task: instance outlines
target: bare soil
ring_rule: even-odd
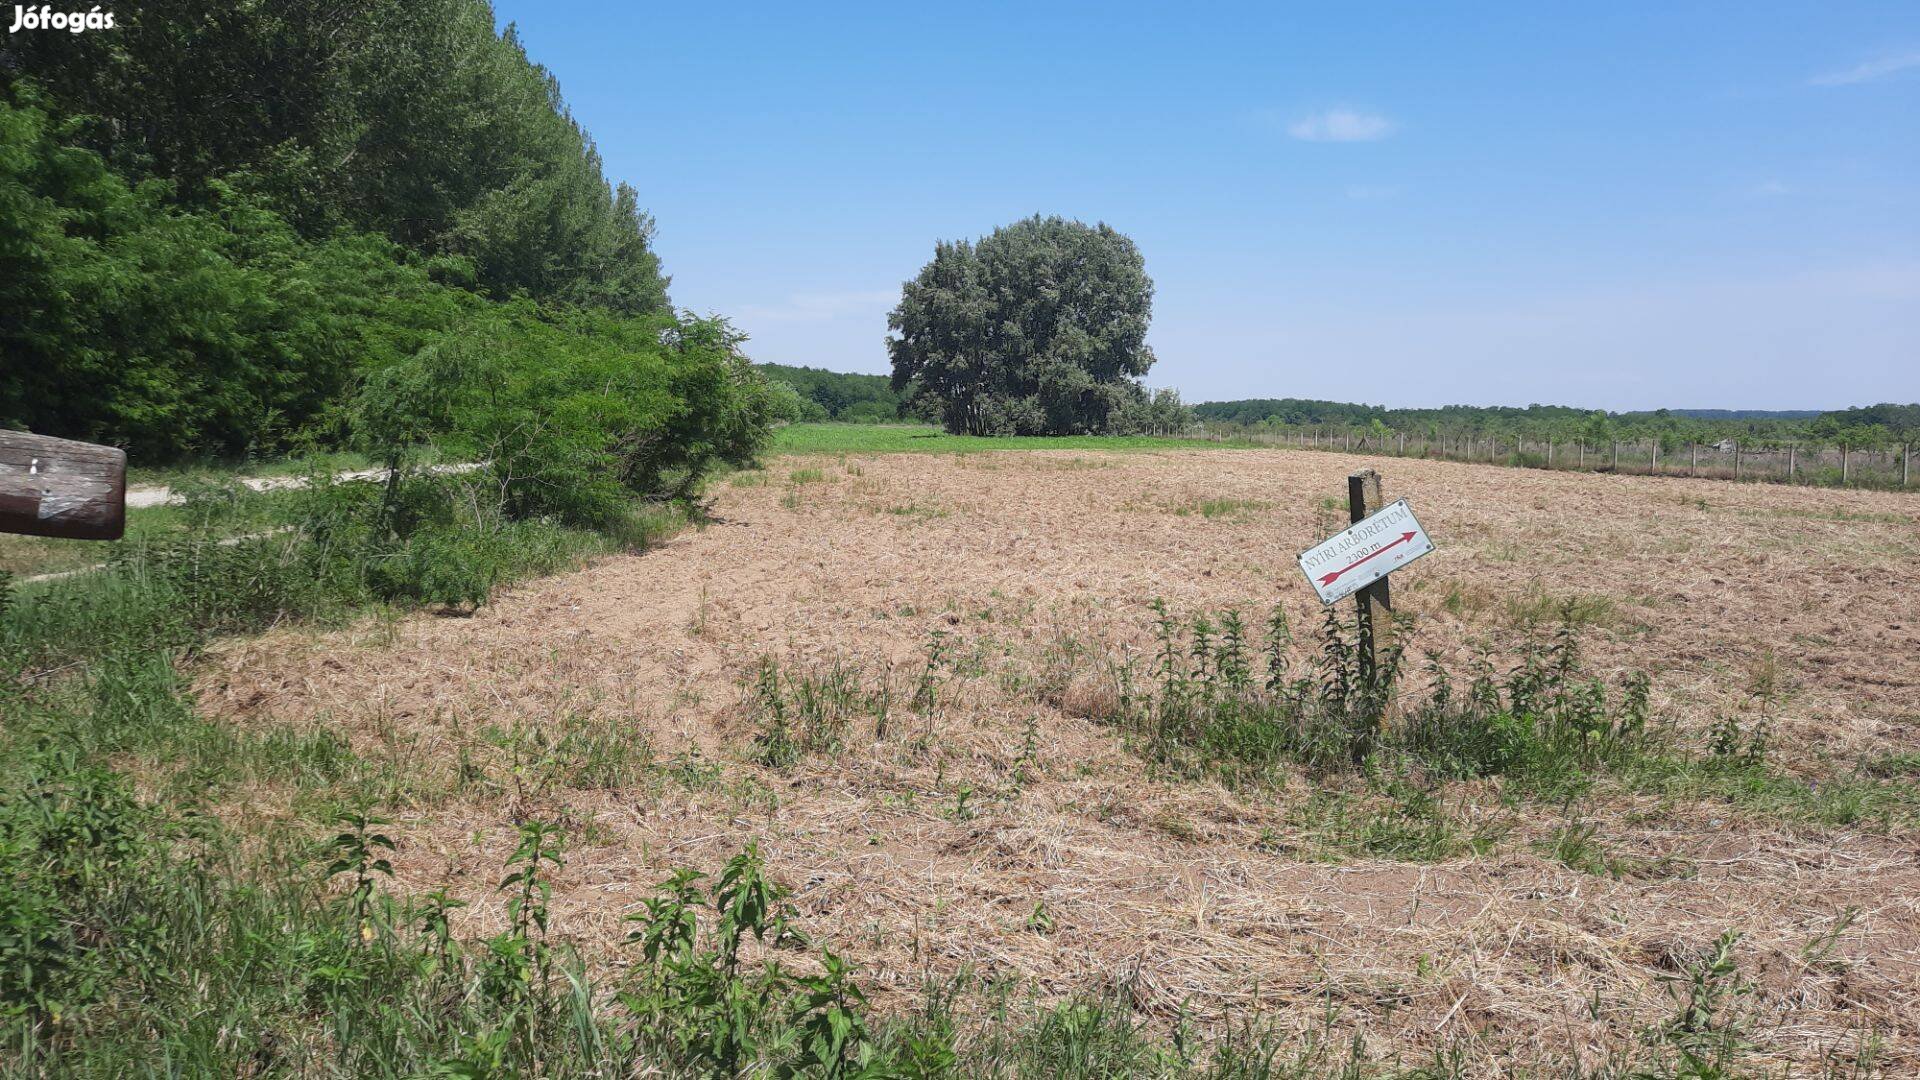
[[[1617,879],[1567,869],[1538,848],[1568,818],[1559,807],[1513,806],[1466,786],[1453,811],[1501,837],[1491,853],[1426,865],[1332,856],[1298,825],[1313,781],[1244,792],[1154,775],[1096,715],[1105,666],[1150,653],[1153,598],[1179,613],[1236,606],[1257,619],[1276,601],[1306,630],[1320,613],[1293,555],[1344,524],[1345,475],[1366,464],[1385,472],[1388,497],[1409,496],[1439,551],[1394,577],[1396,607],[1418,618],[1414,647],[1462,667],[1481,643],[1499,660],[1575,599],[1596,673],[1649,672],[1658,713],[1692,734],[1774,698],[1774,754],[1804,776],[1850,771],[1857,760],[1920,751],[1920,502],[1907,495],[1520,470],[1294,451],[1225,450],[1146,453],[1031,452],[784,459],[717,490],[712,522],[653,549],[511,590],[468,619],[422,615],[321,634],[294,630],[222,646],[198,675],[206,707],[249,726],[329,727],[393,770],[399,880],[410,890],[446,886],[472,903],[463,930],[486,933],[503,918],[493,887],[523,815],[560,816],[573,837],[555,896],[555,926],[589,954],[617,964],[624,919],[675,866],[716,866],[756,840],[818,941],[855,960],[884,1007],[909,1007],[927,982],[967,971],[1043,997],[1125,985],[1152,1014],[1218,1020],[1264,1010],[1304,1030],[1333,1015],[1380,1053],[1414,1056],[1468,1036],[1487,1063],[1591,1061],[1673,1012],[1665,981],[1725,930],[1736,930],[1761,1058],[1805,1072],[1853,1055],[1872,1031],[1894,1073],[1920,1068],[1920,846],[1910,830],[1790,825],[1720,804],[1675,804],[1622,794],[1584,812],[1609,849],[1666,869]],[[894,702],[885,731],[863,716],[840,749],[779,771],[752,763],[747,681],[763,656],[803,673],[843,664]],[[551,764],[566,732],[596,732],[644,746],[650,764],[629,780],[595,786]],[[909,704],[935,634],[954,658],[930,711]],[[224,811],[238,819],[298,815],[291,793],[267,789]]]

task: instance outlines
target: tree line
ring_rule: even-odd
[[[1561,406],[1489,407],[1459,405],[1425,409],[1392,409],[1381,406],[1302,399],[1250,399],[1201,403],[1192,407],[1198,420],[1218,430],[1252,429],[1283,430],[1319,429],[1377,435],[1391,433],[1421,438],[1519,438],[1533,441],[1605,445],[1614,441],[1653,441],[1667,454],[1687,445],[1734,443],[1755,449],[1818,444],[1865,450],[1880,449],[1920,440],[1920,404],[1885,404],[1826,412],[1746,413],[1730,410],[1662,410],[1616,413]]]
[[[512,27],[496,34],[493,11],[484,0],[288,0],[278,3],[208,4],[185,0],[148,0],[121,11],[113,32],[86,34],[14,34],[0,45],[0,77],[10,92],[32,83],[71,120],[64,141],[93,151],[134,186],[153,178],[168,186],[167,201],[182,208],[213,212],[236,196],[275,212],[302,238],[316,241],[344,230],[375,233],[421,255],[464,259],[471,283],[497,298],[519,293],[637,315],[665,312],[667,281],[650,246],[653,226],[630,185],[609,186],[595,146],[566,110],[556,78],[527,56]]]
[[[793,389],[794,401],[789,410],[791,419],[811,422],[832,421],[874,423],[917,418],[903,409],[902,397],[893,390],[888,376],[835,372],[813,367],[763,363],[757,366],[768,379]]]
[[[594,144],[568,113],[553,75],[529,59],[511,28],[500,34],[484,0],[223,5],[160,0],[119,12],[114,30],[90,34],[19,33],[0,44],[0,426],[122,445],[142,464],[346,445],[364,436],[367,388],[390,373],[426,367],[480,339],[510,358],[537,356],[560,377],[604,368],[606,341],[620,341],[626,368],[654,373],[627,388],[645,407],[598,414],[609,428],[579,435],[607,446],[660,443],[660,432],[611,431],[622,421],[671,425],[722,398],[740,403],[769,391],[738,353],[739,336],[723,325],[675,315],[637,191],[607,182]],[[712,376],[677,380],[667,371],[688,363]],[[749,413],[779,404],[755,398]]]

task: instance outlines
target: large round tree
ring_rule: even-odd
[[[1107,225],[1036,216],[999,229],[977,242],[938,243],[933,260],[904,286],[901,301],[889,318],[893,386],[923,411],[940,416],[949,432],[976,434],[1049,434],[1104,433],[1145,398],[1138,380],[1155,360],[1145,343],[1153,289],[1136,244]]]

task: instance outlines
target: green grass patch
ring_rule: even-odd
[[[949,516],[951,511],[935,504],[916,501],[903,503],[891,504],[868,507],[874,512],[894,517],[919,520],[930,520]]]
[[[548,906],[555,876],[592,832],[534,818],[519,824],[516,847],[490,875],[507,921],[484,939],[457,936],[451,916],[465,904],[443,890],[403,897],[390,888],[401,828],[368,808],[372,787],[330,796],[344,778],[369,770],[342,741],[325,734],[243,734],[198,714],[168,655],[128,652],[100,660],[93,675],[52,685],[0,684],[10,723],[0,735],[0,916],[0,1069],[19,1075],[577,1076],[992,1077],[1074,1076],[1317,1077],[1362,1067],[1365,1059],[1339,1039],[1287,1032],[1250,1019],[1204,1037],[1184,1024],[1171,1038],[1144,1021],[1125,986],[1045,1005],[1014,998],[1010,983],[975,984],[965,976],[929,986],[919,1009],[889,1017],[870,1010],[855,966],[808,940],[784,890],[750,846],[712,876],[684,868],[656,885],[631,917],[615,970],[596,975],[565,941],[570,931]],[[301,789],[309,818],[250,837],[201,810],[226,784],[244,778],[283,780]],[[592,727],[567,726],[592,742],[575,755],[587,783],[626,783],[653,763],[598,747]],[[170,762],[201,783],[136,783],[115,765],[128,760]],[[800,701],[843,694],[832,675],[769,688]],[[531,740],[526,732],[494,732],[497,742]]]
[[[140,548],[189,536],[224,538],[272,529],[289,523],[297,500],[291,491],[255,492],[236,484],[183,483],[177,488],[184,502],[128,509],[125,537],[119,541],[107,542],[59,539],[0,534],[0,570],[22,578],[83,569],[104,564]]]
[[[1258,511],[1270,508],[1272,504],[1264,501],[1232,498],[1209,498],[1173,505],[1172,512],[1178,516],[1198,516],[1208,519],[1237,519],[1247,517]]]
[[[1358,792],[1320,788],[1289,813],[1289,824],[1312,840],[1317,849],[1309,853],[1330,857],[1358,856],[1413,862],[1429,862],[1487,853],[1498,841],[1502,831],[1468,823],[1447,806],[1438,792],[1407,778],[1394,778]],[[1277,839],[1270,833],[1262,839],[1261,847],[1277,848]]]

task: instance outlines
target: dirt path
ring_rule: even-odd
[[[168,485],[138,485],[128,488],[126,504],[129,509],[145,508],[180,503],[184,497]],[[235,481],[254,492],[298,489],[306,486],[309,480],[301,476],[273,476],[269,477],[238,477]],[[334,474],[333,479],[338,482],[362,480],[385,480],[389,471],[382,468],[342,471]],[[464,473],[480,468],[480,464],[467,463],[430,466],[428,472],[448,474]]]
[[[469,929],[498,925],[493,885],[518,814],[562,814],[576,838],[556,899],[556,925],[603,956],[624,933],[621,921],[673,866],[712,867],[756,839],[821,940],[858,960],[883,1001],[909,1002],[927,979],[967,970],[1052,994],[1122,983],[1160,1015],[1232,1016],[1254,1004],[1310,1029],[1332,1008],[1383,1050],[1413,1053],[1477,1030],[1526,1061],[1623,1045],[1672,1007],[1660,980],[1728,928],[1743,931],[1769,1056],[1806,1066],[1873,1027],[1895,1060],[1920,1067],[1920,862],[1913,837],[1783,825],[1710,807],[1617,801],[1598,823],[1609,846],[1678,869],[1632,881],[1578,874],[1534,847],[1566,823],[1554,810],[1462,805],[1461,814],[1503,837],[1495,854],[1426,866],[1374,860],[1320,861],[1297,825],[1310,785],[1254,795],[1154,778],[1105,727],[1035,697],[1069,640],[1111,661],[1148,650],[1152,598],[1179,612],[1285,603],[1301,628],[1319,612],[1291,556],[1338,525],[1345,474],[1365,462],[1387,473],[1388,497],[1409,496],[1440,550],[1395,580],[1398,606],[1419,616],[1418,647],[1463,664],[1478,640],[1506,649],[1570,598],[1591,624],[1588,651],[1600,672],[1652,671],[1661,712],[1694,732],[1772,688],[1778,754],[1809,769],[1866,755],[1920,751],[1920,501],[1909,496],[1540,472],[1287,451],[1185,451],[1148,454],[1027,453],[780,460],[755,484],[721,489],[713,523],[662,548],[515,589],[468,620],[423,616],[324,636],[289,632],[222,648],[200,683],[208,707],[250,724],[331,728],[392,769],[405,842],[395,862],[409,887],[448,885],[472,901]],[[845,669],[905,701],[935,640],[954,659],[930,718],[903,707],[884,735],[863,720],[841,750],[778,772],[750,763],[745,683],[763,655],[798,673]],[[623,773],[606,739],[645,740],[647,760]],[[1816,963],[1807,944],[1852,918]],[[265,797],[234,816],[284,813]]]

